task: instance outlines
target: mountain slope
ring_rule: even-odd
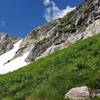
[[[77,86],[87,85],[89,87],[94,90],[95,89],[100,88],[100,34],[99,34],[95,36],[81,41],[74,44],[68,48],[57,52],[53,54],[39,60],[23,68],[16,71],[2,76],[1,74],[0,78],[0,99],[3,100],[64,100],[65,93],[71,88]]]
[[[82,39],[84,39],[100,32],[100,0],[85,0],[83,4],[82,4],[74,10],[70,12],[63,18],[55,20],[38,28],[35,29],[27,35],[23,41],[21,47],[20,45],[19,53],[18,51],[17,56],[24,53],[25,52],[29,50],[30,50],[30,53],[27,59],[25,60],[29,62],[32,61],[39,59],[55,52],[60,49],[67,47],[73,43]]]
[[[100,0],[85,0],[81,5],[74,10],[65,15],[64,18],[58,19],[48,23],[42,26],[32,30],[32,32],[28,33],[28,35],[24,38],[23,39],[19,46],[19,47],[15,54],[13,58],[8,60],[5,65],[0,66],[1,71],[0,74],[8,73],[8,72],[16,70],[21,67],[23,67],[28,64],[39,59],[49,55],[57,51],[65,48],[76,42],[94,35],[100,33]],[[13,40],[12,39],[5,38],[8,37],[6,34],[4,40],[5,39],[6,42],[2,45],[0,45],[1,47],[0,54],[2,54],[6,53],[13,48],[15,43],[9,42]],[[19,63],[19,60],[22,60],[23,63]],[[0,58],[1,59],[3,59],[1,55]],[[7,45],[4,44],[6,43]]]

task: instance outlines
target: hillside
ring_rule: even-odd
[[[77,86],[87,85],[89,87],[93,90],[100,88],[100,34],[97,35],[84,40],[81,40],[79,43],[78,41],[74,44],[69,47],[69,48],[61,50],[37,61],[21,69],[11,73],[9,73],[5,75],[0,75],[0,100],[64,100],[65,93],[71,88]],[[100,98],[96,99],[94,100],[100,100]]]
[[[32,30],[32,31],[26,34],[28,35],[23,38],[24,39],[14,38],[13,37],[6,34],[4,34],[4,35],[0,33],[0,56],[0,74],[5,74],[14,71],[39,59],[47,56],[57,51],[68,47],[74,43],[78,41],[83,40],[87,38],[96,34],[100,33],[100,0],[84,0],[84,1],[80,6],[68,13],[62,18],[57,19],[45,24],[45,25],[38,27]],[[20,44],[16,45],[17,41]],[[8,56],[8,54],[11,54],[11,56]],[[15,49],[16,48],[18,49]]]

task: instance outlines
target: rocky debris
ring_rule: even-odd
[[[11,35],[9,35],[5,33],[0,33],[0,55],[5,53],[13,48],[14,44],[20,39]]]
[[[65,99],[68,100],[66,99],[71,100],[90,100],[91,99],[91,95],[90,90],[87,86],[81,86],[83,87],[79,87],[73,88],[70,90],[69,91],[65,96]]]

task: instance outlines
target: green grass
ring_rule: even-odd
[[[94,90],[95,89],[100,88],[100,34],[82,41],[76,43],[71,46],[70,47],[63,50],[57,52],[44,58],[32,63],[32,64],[29,65],[16,71],[5,75],[1,75],[0,78],[0,100],[64,100],[64,97],[67,91],[72,88],[77,86],[81,86],[85,85],[89,87]],[[96,100],[100,100],[98,99],[93,99]]]

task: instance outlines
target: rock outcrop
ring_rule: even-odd
[[[20,39],[11,35],[9,35],[5,33],[0,33],[0,55],[5,53],[13,48],[14,44]]]
[[[91,94],[89,88],[85,86],[81,86],[83,87],[79,87],[73,88],[70,90],[69,91],[65,96],[65,99],[68,100],[90,100],[91,98]]]

